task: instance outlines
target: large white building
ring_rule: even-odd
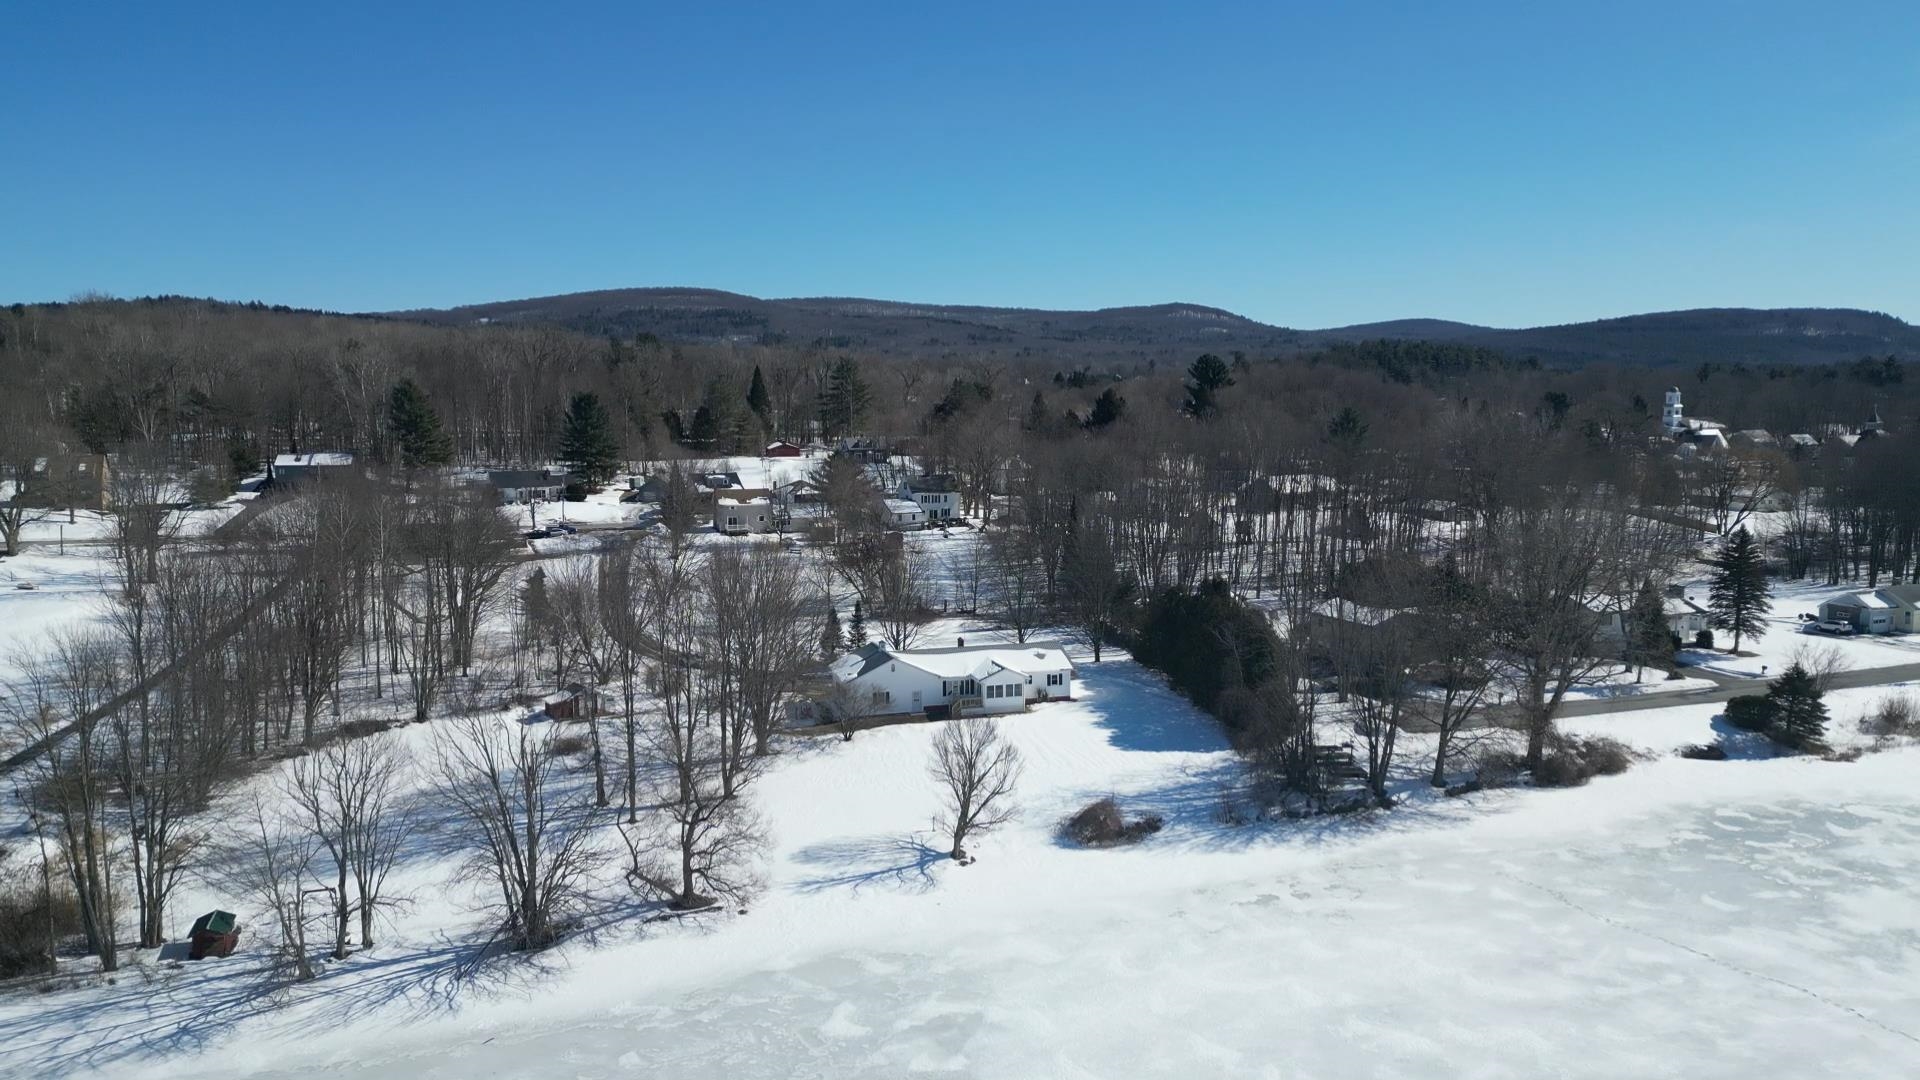
[[[1074,666],[1059,643],[1039,642],[966,646],[963,642],[951,648],[895,650],[882,643],[871,643],[838,659],[831,667],[832,678],[853,693],[864,715],[923,713],[934,718],[1020,711],[1035,701],[1071,698]]]

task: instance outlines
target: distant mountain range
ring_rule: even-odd
[[[1183,360],[1202,351],[1242,350],[1256,357],[1300,352],[1339,342],[1380,338],[1440,341],[1490,348],[1560,367],[1599,362],[1803,364],[1854,360],[1864,355],[1920,356],[1920,328],[1888,315],[1853,309],[1702,309],[1646,314],[1555,326],[1507,330],[1435,319],[1410,319],[1318,330],[1299,330],[1265,324],[1221,309],[1186,303],[1073,311],[925,304],[850,298],[765,299],[716,290],[685,288],[637,288],[578,293],[450,308],[391,312],[385,316],[448,325],[484,323],[545,324],[624,339],[645,333],[670,341],[829,345],[900,357],[937,358],[950,355],[1051,356],[1073,361]]]

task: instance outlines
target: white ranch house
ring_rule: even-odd
[[[1074,666],[1061,645],[1051,642],[1029,642],[1025,644],[959,645],[950,648],[895,650],[882,643],[871,643],[836,660],[830,670],[835,681],[851,688],[868,716],[922,713],[933,718],[1021,711],[1034,702],[1072,698]]]

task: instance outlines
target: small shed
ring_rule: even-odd
[[[768,457],[791,458],[803,456],[805,452],[804,448],[797,444],[782,440],[768,444],[764,451],[764,456]]]
[[[190,942],[189,959],[198,960],[209,956],[226,957],[237,947],[240,929],[236,915],[228,911],[215,910],[201,916],[194,922],[189,937]]]

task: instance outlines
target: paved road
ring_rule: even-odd
[[[1731,677],[1697,668],[1688,668],[1686,674],[1711,680],[1718,684],[1715,688],[1663,693],[1628,695],[1614,698],[1588,699],[1565,703],[1556,715],[1563,717],[1572,717],[1675,707],[1697,704],[1723,702],[1739,695],[1765,693],[1768,679]],[[1832,675],[1828,688],[1835,689],[1888,685],[1920,679],[1920,663],[1894,666],[1849,670]]]

